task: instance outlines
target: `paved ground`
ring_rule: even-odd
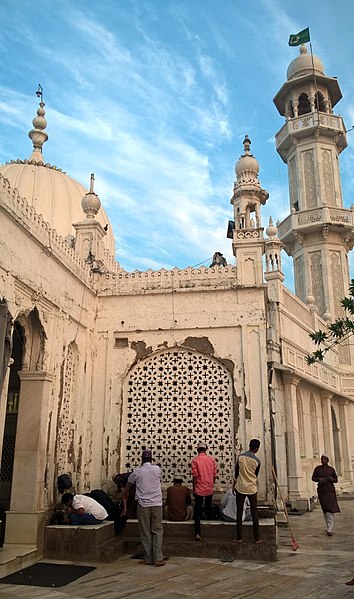
[[[354,576],[354,499],[339,502],[342,513],[336,516],[335,533],[331,538],[325,536],[322,513],[319,508],[302,516],[292,516],[291,521],[295,536],[300,546],[296,553],[291,550],[291,541],[285,528],[279,531],[279,561],[275,563],[264,563],[244,561],[222,562],[218,560],[194,558],[171,558],[163,568],[140,565],[128,556],[118,559],[114,564],[98,566],[95,571],[64,587],[53,589],[26,586],[0,585],[0,599],[119,599],[123,598],[148,599],[230,599],[234,598],[261,599],[335,599],[354,598],[354,587],[345,587],[344,582]]]

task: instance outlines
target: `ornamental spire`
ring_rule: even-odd
[[[42,145],[46,142],[48,138],[48,134],[44,131],[47,126],[47,121],[45,117],[45,110],[44,108],[45,104],[43,101],[43,87],[39,84],[36,92],[36,96],[40,98],[39,107],[37,110],[37,114],[32,121],[34,129],[30,130],[29,134],[28,134],[33,144],[33,151],[29,159],[29,162],[34,162],[35,164],[42,165],[44,164],[42,152]]]

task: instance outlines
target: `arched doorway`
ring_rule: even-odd
[[[0,480],[0,519],[2,523],[0,531],[0,543],[3,544],[6,512],[10,506],[14,461],[15,446],[16,438],[20,390],[21,382],[18,374],[22,367],[24,340],[24,332],[22,327],[18,321],[14,322],[12,354],[11,353],[12,362],[10,369],[7,397],[6,412],[4,430],[1,459]]]
[[[190,481],[190,462],[196,454],[196,446],[199,440],[205,441],[209,451],[215,458],[218,464],[218,483],[227,484],[232,480],[234,460],[234,413],[231,375],[227,369],[214,358],[192,351],[179,348],[158,353],[144,359],[133,368],[127,379],[124,402],[123,435],[123,463],[128,471],[141,464],[141,451],[143,447],[151,447],[154,454],[154,460],[161,465],[164,483],[171,482],[176,471],[183,475],[185,482]]]
[[[13,441],[14,451],[12,462],[12,478],[10,488],[10,505],[6,517],[6,525],[5,540],[6,544],[23,544],[36,545],[39,532],[45,520],[47,475],[46,467],[48,423],[48,409],[51,385],[53,375],[43,370],[44,352],[46,335],[36,308],[18,314],[16,321],[13,338],[14,348],[18,345],[17,365],[15,369],[20,381],[16,383],[19,394],[16,402],[17,416],[16,435]],[[10,385],[9,393],[13,392]]]

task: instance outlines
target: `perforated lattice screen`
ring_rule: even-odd
[[[141,464],[141,450],[146,446],[153,450],[154,461],[162,467],[163,482],[171,482],[176,472],[183,474],[185,483],[191,480],[190,469],[190,462],[196,454],[196,444],[201,440],[206,442],[209,453],[215,457],[218,465],[218,483],[227,483],[233,478],[233,425],[231,379],[230,375],[225,367],[209,357],[189,351],[179,350],[160,353],[143,360],[131,373],[128,382],[128,390],[125,405],[125,425],[126,437],[125,465],[128,471]]]
[[[4,433],[3,443],[0,476],[0,480],[4,482],[11,482],[13,473],[14,456],[16,435],[12,434]]]

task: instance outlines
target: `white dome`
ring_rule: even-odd
[[[258,186],[260,185],[258,178],[259,170],[259,163],[255,158],[250,152],[251,141],[246,134],[243,142],[244,148],[244,153],[236,163],[235,167],[236,179],[236,185],[239,186],[239,185],[252,183]]]
[[[307,49],[305,45],[300,45],[300,55],[295,58],[290,64],[287,70],[287,80],[291,80],[295,78],[301,77],[311,73],[311,75],[314,71],[316,75],[320,75],[325,76],[324,67],[321,61],[318,57],[313,55],[313,64],[311,55],[307,53]]]
[[[26,198],[30,205],[34,207],[57,233],[63,237],[76,234],[73,223],[82,222],[86,218],[81,206],[81,201],[88,191],[79,183],[66,174],[49,165],[30,164],[26,161],[19,161],[15,163],[0,165],[0,172],[9,182],[12,187],[18,189],[20,195]],[[113,231],[110,225],[103,240],[104,245],[114,257],[115,247]],[[95,218],[103,227],[110,222],[102,206]]]
[[[236,163],[235,168],[235,172],[238,177],[245,171],[252,172],[257,176],[259,172],[259,162],[255,159],[253,155],[245,155],[240,157],[240,158]]]

